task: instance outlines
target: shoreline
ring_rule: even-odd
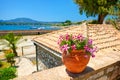
[[[6,35],[6,34],[10,33],[14,33],[16,35],[36,35],[43,34],[54,31],[56,30],[7,30],[5,31],[0,31],[0,36]]]

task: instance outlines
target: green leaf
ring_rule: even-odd
[[[67,41],[63,40],[60,45],[61,46],[65,45],[67,43],[65,42]]]

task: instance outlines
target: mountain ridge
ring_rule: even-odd
[[[21,23],[59,23],[61,22],[54,21],[50,22],[44,21],[38,21],[30,18],[26,18],[22,17],[24,18],[18,18],[7,20],[0,20],[0,22],[8,22]]]
[[[25,23],[30,22],[28,23],[33,23],[40,22],[29,18],[16,18],[14,19],[6,20],[2,20],[2,22],[14,22],[19,23],[17,22]],[[0,19],[0,21],[1,21],[1,20]]]

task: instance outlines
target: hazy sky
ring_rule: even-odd
[[[78,6],[74,3],[74,0],[0,0],[0,19],[7,20],[11,19],[24,17],[29,18],[40,21],[66,21],[64,20],[79,21],[89,19],[93,19],[93,17],[91,17],[87,18],[85,14],[81,15],[79,14],[79,10]],[[94,19],[96,19],[95,17]]]

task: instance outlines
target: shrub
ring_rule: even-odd
[[[1,59],[0,61],[0,67],[3,65]]]
[[[8,53],[10,54],[6,54],[6,56],[7,62],[11,64],[12,67],[12,63],[13,65],[15,63],[14,56],[16,56],[12,53]]]
[[[12,67],[7,68],[1,69],[0,70],[0,80],[8,80],[12,79],[16,77],[16,68]]]
[[[7,54],[5,55],[7,60],[7,62],[11,62],[12,59],[14,59],[14,54],[12,53]]]

